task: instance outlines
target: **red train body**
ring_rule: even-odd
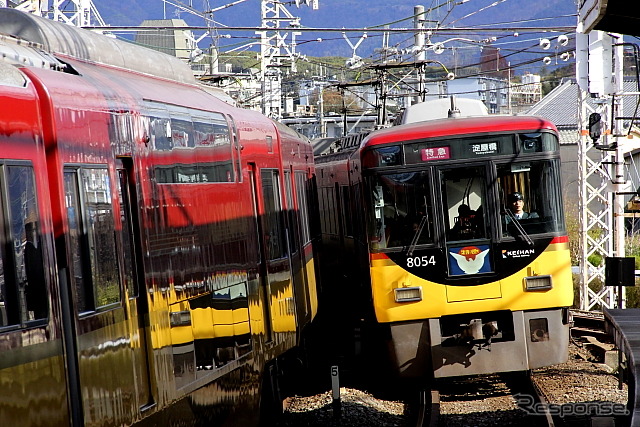
[[[0,202],[3,221],[0,281],[0,417],[6,425],[128,425],[140,422],[159,425],[206,422],[242,425],[255,421],[260,410],[276,410],[286,390],[283,375],[289,355],[297,349],[305,327],[313,318],[317,309],[309,201],[314,168],[311,147],[298,134],[254,112],[234,108],[195,83],[188,67],[175,58],[4,8],[0,12],[0,50],[8,53],[0,64]]]

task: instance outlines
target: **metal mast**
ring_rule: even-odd
[[[270,29],[266,31],[260,31],[255,34],[261,35],[261,67],[260,76],[262,84],[262,113],[276,119],[281,116],[282,76],[281,68],[285,59],[290,60],[291,71],[296,72],[295,61],[299,55],[295,52],[296,44],[296,36],[301,35],[301,32],[293,31],[287,32],[282,29],[300,27],[300,18],[293,16],[286,8],[284,3],[274,0],[261,0],[261,27]],[[305,5],[311,5],[314,10],[318,8],[318,0],[304,0]],[[298,7],[302,1],[296,0],[295,3]],[[286,41],[291,33],[291,42]]]
[[[623,305],[623,295],[618,295],[619,289],[605,286],[605,257],[625,256],[623,197],[627,184],[623,175],[623,157],[620,121],[611,119],[620,116],[622,85],[622,52],[620,47],[614,48],[614,42],[621,42],[622,38],[614,41],[612,35],[596,30],[583,35],[580,22],[577,35],[577,69],[579,89],[578,116],[581,133],[578,152],[579,166],[578,174],[580,199],[581,271],[580,308],[584,310],[615,308],[619,297]],[[589,131],[595,128],[603,134],[598,138],[591,137]],[[588,96],[596,100],[594,109],[587,107]],[[610,128],[604,128],[605,124],[611,124]]]
[[[88,26],[94,24],[100,26],[107,26],[92,1],[93,0],[51,0],[28,0],[19,4],[16,9],[35,14],[78,27]]]

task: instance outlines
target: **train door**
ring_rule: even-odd
[[[257,170],[255,164],[249,164],[249,176],[251,185],[253,208],[255,223],[255,228],[257,235],[259,257],[258,260],[258,279],[260,286],[260,291],[264,297],[263,312],[263,318],[265,341],[270,343],[273,339],[273,327],[271,313],[271,304],[269,284],[267,279],[266,260],[265,254],[264,233],[260,216],[261,208],[260,210],[259,191],[257,177]]]
[[[273,327],[274,338],[280,333],[295,332],[296,328],[291,272],[288,243],[286,238],[280,179],[280,171],[275,168],[261,168],[260,173],[260,186],[263,210],[260,219],[262,234],[263,253],[265,258],[265,266],[270,312]]]
[[[271,292],[272,305],[270,311],[276,327],[273,332],[285,334],[296,331],[295,312],[291,272],[291,263],[289,255],[289,247],[286,234],[280,175],[280,170],[273,168],[264,168],[260,170],[264,212],[262,218],[265,243],[265,252],[267,263],[267,278]]]
[[[130,413],[135,400],[134,372],[132,368],[132,353],[129,345],[131,334],[123,297],[116,241],[115,215],[112,194],[111,176],[106,164],[65,165],[63,177],[64,197],[68,227],[67,233],[68,284],[73,296],[73,312],[76,332],[78,375],[85,424],[124,424],[132,421],[134,414]]]
[[[301,326],[307,323],[310,319],[310,312],[308,290],[308,280],[307,278],[302,247],[299,216],[300,206],[296,212],[294,201],[293,182],[293,175],[290,170],[285,170],[284,173],[285,192],[288,216],[288,222],[287,233],[290,251],[290,262],[294,289],[297,324]],[[304,202],[298,199],[298,205]]]
[[[148,340],[145,329],[146,320],[148,316],[148,302],[146,296],[146,286],[144,280],[142,257],[140,239],[140,227],[135,203],[131,202],[137,199],[133,169],[132,159],[124,158],[117,161],[118,183],[118,191],[122,229],[121,233],[123,250],[123,274],[127,296],[127,301],[131,332],[131,346],[133,353],[133,358],[135,377],[135,388],[137,395],[138,406],[142,409],[153,404],[153,398],[151,389],[150,356],[148,352]]]
[[[487,206],[487,175],[485,166],[477,166],[440,169],[440,176],[443,218],[445,227],[445,235],[448,263],[448,273],[450,277],[461,277],[472,274],[491,273],[493,269],[489,230],[487,226],[487,216],[485,210]]]

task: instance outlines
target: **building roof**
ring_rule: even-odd
[[[578,94],[578,86],[576,81],[571,79],[567,79],[545,96],[541,101],[525,112],[526,115],[531,115],[540,116],[549,120],[557,125],[560,135],[560,140],[561,144],[577,144],[579,140],[578,123],[578,108],[577,104]],[[627,117],[631,117],[634,115],[638,101],[638,95],[625,96],[623,100],[623,111],[622,116]],[[625,78],[623,88],[625,92],[639,92],[638,85],[635,79]],[[588,109],[594,111],[596,104],[593,98],[587,98]]]

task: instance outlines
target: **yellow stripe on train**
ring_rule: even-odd
[[[422,279],[410,273],[389,259],[371,259],[371,273],[372,291],[376,316],[379,322],[396,322],[440,317],[446,315],[488,311],[507,310],[513,311],[543,309],[551,307],[564,307],[571,306],[573,302],[573,288],[568,243],[558,243],[549,246],[546,250],[525,268],[504,279],[476,286],[449,286]],[[541,277],[547,275],[551,277],[552,288],[532,291],[526,291],[525,278]],[[396,288],[421,288],[421,300],[406,302],[396,302]]]

